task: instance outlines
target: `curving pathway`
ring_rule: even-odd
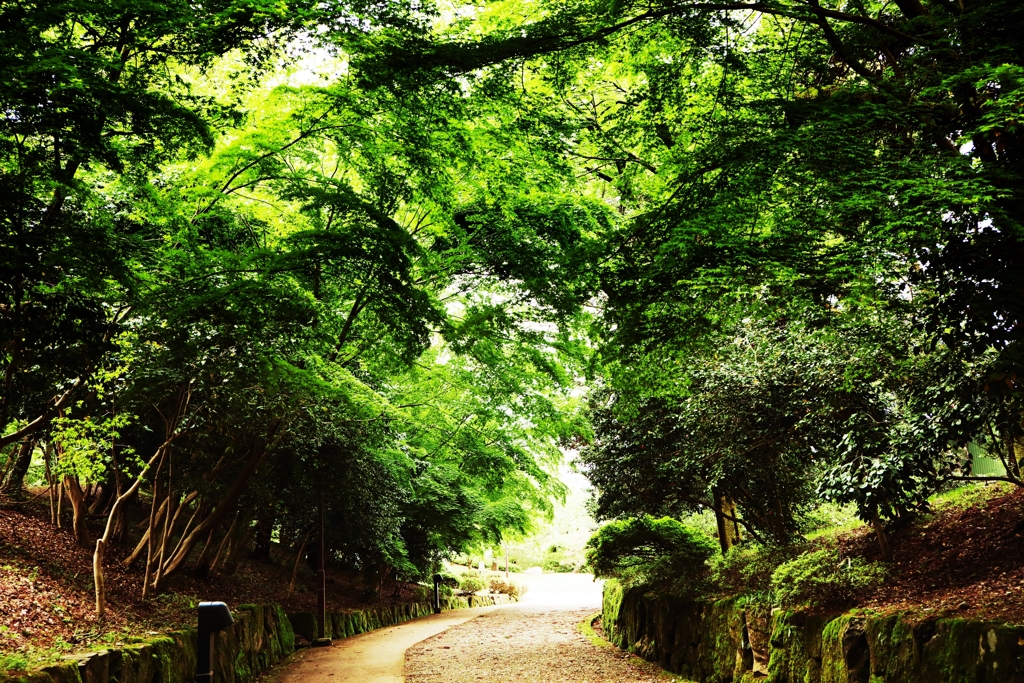
[[[612,647],[596,645],[578,631],[578,624],[600,610],[601,586],[585,575],[564,575],[518,576],[514,579],[528,584],[530,589],[522,602],[507,606],[451,611],[342,640],[327,648],[308,649],[296,654],[288,666],[265,679],[269,683],[472,683],[476,681],[530,683],[649,683],[660,679],[661,669]]]

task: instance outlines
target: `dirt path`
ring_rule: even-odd
[[[595,645],[579,631],[578,624],[600,611],[601,586],[584,575],[517,576],[515,579],[530,586],[523,602],[505,607],[453,611],[339,641],[330,647],[298,652],[287,667],[265,679],[263,683],[476,683],[482,680],[495,683],[648,683],[659,680],[660,669],[613,647]]]
[[[580,633],[576,625],[595,614],[595,609],[548,608],[528,603],[504,608],[443,632],[411,648],[406,655],[405,680],[409,683],[477,683],[482,680],[490,682],[541,683],[645,683],[659,680],[661,669],[610,646],[598,647]]]
[[[450,611],[337,641],[329,647],[302,650],[294,655],[286,668],[277,671],[263,679],[263,683],[402,683],[406,650],[411,646],[438,633],[464,623],[499,608],[487,607],[474,609]]]

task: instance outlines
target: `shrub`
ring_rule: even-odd
[[[710,581],[715,592],[722,595],[735,595],[740,594],[768,596],[772,588],[772,575],[779,566],[797,556],[801,549],[797,546],[771,547],[752,545],[733,546],[726,555],[717,555],[710,560]]]
[[[717,546],[705,533],[667,517],[659,519],[645,516],[610,523],[598,530],[587,543],[586,550],[587,561],[597,577],[612,577],[618,579],[625,585],[657,585],[672,588],[675,593],[687,593],[697,590],[707,572],[707,561],[716,552]]]
[[[772,588],[779,604],[786,607],[808,605],[839,605],[852,602],[858,594],[881,583],[886,576],[886,567],[880,563],[866,561],[861,558],[841,558],[835,548],[826,548],[821,550],[805,553],[779,566],[772,575]]]
[[[440,583],[451,588],[458,588],[460,584],[460,579],[452,573],[445,571],[443,571],[438,574],[441,578]]]
[[[575,567],[573,564],[564,564],[557,559],[553,558],[544,561],[542,568],[546,571],[557,573],[570,573],[574,571]]]
[[[485,582],[479,577],[473,574],[465,573],[459,581],[459,588],[464,591],[469,592],[475,592],[485,589]]]
[[[526,587],[512,582],[501,579],[493,579],[490,583],[490,592],[505,594],[516,600],[527,591]]]

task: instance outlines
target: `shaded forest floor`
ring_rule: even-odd
[[[939,499],[931,512],[892,532],[889,537],[895,570],[890,579],[858,601],[858,607],[887,611],[912,611],[924,618],[938,616],[995,620],[1024,625],[1024,490],[1007,486],[971,486]],[[854,555],[873,560],[880,560],[880,549],[873,533],[867,526],[837,535],[842,556]]]
[[[272,548],[271,561],[242,561],[233,572],[200,579],[186,572],[171,579],[168,591],[147,601],[141,600],[142,582],[141,561],[129,570],[120,564],[133,548],[128,544],[109,548],[106,559],[107,613],[103,621],[96,621],[91,550],[77,545],[67,523],[60,530],[51,525],[45,497],[36,503],[0,505],[0,671],[16,664],[32,663],[100,645],[127,642],[138,637],[195,624],[195,608],[200,600],[222,600],[232,608],[240,604],[274,602],[282,604],[287,612],[314,611],[315,597],[312,572],[303,563],[294,593],[287,595],[295,558],[295,550]],[[328,610],[340,611],[365,607],[365,588],[354,573],[327,569]],[[377,604],[415,599],[419,588],[414,584],[396,584],[389,580]],[[91,528],[94,538],[101,529]]]

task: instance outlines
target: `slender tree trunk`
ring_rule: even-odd
[[[133,565],[138,559],[144,550],[148,548],[150,537],[150,529],[148,523],[143,534],[132,553],[122,562],[122,566],[127,568]],[[163,513],[164,507],[168,502],[165,497],[159,509],[154,513],[158,519]]]
[[[209,573],[210,563],[208,558],[213,549],[213,540],[217,529],[217,525],[213,525],[210,529],[204,544],[195,564],[195,571],[198,576],[205,576]],[[219,552],[219,543],[217,551]]]
[[[240,514],[236,513],[232,523],[228,530],[218,545],[217,550],[208,567],[207,574],[211,574],[215,572],[219,561],[226,547],[230,547],[236,529]]]
[[[724,555],[741,540],[740,528],[735,519],[728,519],[736,517],[736,508],[735,501],[726,494],[719,492],[714,495],[717,508],[715,512],[721,550]]]
[[[30,467],[35,443],[31,438],[26,437],[22,442],[13,463],[0,487],[0,493],[18,499],[21,495],[25,477]]]
[[[887,562],[892,562],[892,555],[890,546],[881,520],[877,509],[873,511],[872,525],[876,534],[883,560]]]
[[[71,503],[73,516],[72,527],[76,542],[83,547],[90,547],[91,541],[86,523],[87,519],[86,497],[77,477],[69,475],[64,477],[64,488]]]
[[[241,556],[253,535],[253,531],[244,529],[241,535],[237,531],[230,536],[230,541],[226,549],[220,572],[226,575],[232,575],[236,570],[241,560]]]
[[[103,566],[105,551],[106,547],[117,524],[121,508],[125,502],[138,491],[150,469],[158,459],[162,460],[162,454],[168,444],[163,444],[156,452],[137,477],[130,488],[116,497],[108,514],[104,532],[101,538],[97,540],[93,561],[93,565],[97,618],[102,619],[105,614],[106,597],[105,586],[105,578]]]
[[[62,481],[58,481],[57,488],[57,512],[56,510],[57,519],[56,524],[57,528],[61,528],[62,520],[61,522],[64,496],[64,487]]]
[[[154,477],[152,492],[152,497],[150,514],[147,532],[147,555],[144,570],[144,576],[142,597],[144,601],[149,598],[150,575],[152,569],[155,540],[155,536],[156,522],[158,518],[158,510],[157,501],[159,497],[159,479],[165,456],[162,448],[161,454]],[[169,504],[169,499],[162,502]]]
[[[308,542],[309,536],[316,527],[316,524],[306,532],[296,557],[290,582],[287,594],[289,597],[293,593],[296,581],[300,563],[302,557]]]
[[[1016,445],[1011,430],[1007,429],[1005,438],[1004,438],[1007,454],[1007,462],[1011,469],[1011,474],[1019,480],[1021,475],[1020,466],[1017,455]]]
[[[105,543],[103,538],[97,539],[93,560],[93,567],[97,618],[102,620],[105,615],[106,596],[105,585],[105,577],[103,569],[104,556],[105,552]]]
[[[170,540],[171,530],[171,521],[172,509],[176,506],[173,499],[172,476],[173,453],[169,452],[167,456],[168,463],[167,490],[167,496],[169,503],[165,511],[163,523],[163,527],[160,546],[159,557],[157,562],[156,575],[153,585],[162,585],[162,577],[164,569],[164,559],[167,547]]]
[[[187,509],[189,504],[198,497],[198,493],[194,492],[186,496],[184,500],[177,504],[177,508],[173,518],[172,517],[169,533],[169,538],[173,538],[177,532],[177,524],[182,511]],[[171,554],[173,557],[178,551],[182,541],[186,538],[194,522],[202,514],[202,506],[197,504],[192,514],[189,518],[182,532],[178,543]]]
[[[265,448],[257,448],[250,453],[244,467],[223,497],[216,505],[208,517],[198,524],[180,543],[176,552],[167,560],[164,574],[168,576],[180,569],[199,540],[234,509],[241,495],[255,474],[264,456],[277,445],[284,434],[280,434]]]
[[[45,474],[49,488],[48,494],[51,519],[51,524],[59,527],[59,522],[57,512],[57,503],[56,499],[57,487],[56,477],[51,470],[50,463],[52,452],[52,443],[47,443],[44,453]]]

